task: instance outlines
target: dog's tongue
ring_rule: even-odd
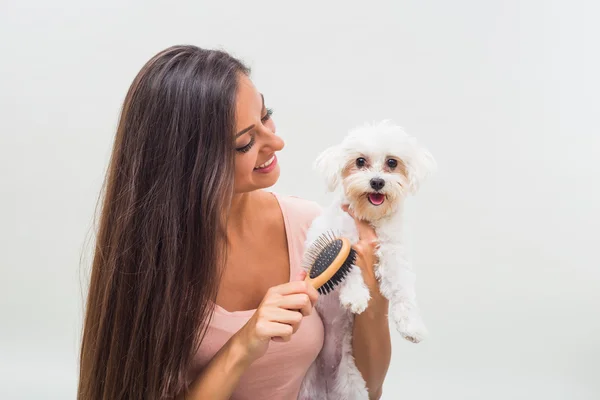
[[[370,193],[368,196],[371,203],[375,205],[379,205],[383,203],[385,198],[386,197],[382,194],[378,193]]]

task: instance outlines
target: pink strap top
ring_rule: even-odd
[[[319,353],[323,345],[324,330],[321,318],[314,309],[312,314],[303,319],[298,330],[289,342],[271,342],[267,353],[251,365],[244,374],[231,398],[232,400],[281,399],[288,400],[297,398],[301,384],[308,369]],[[306,233],[312,221],[320,212],[320,207],[315,203],[294,197],[275,195],[281,208],[284,220],[290,259],[290,277],[295,277],[301,268],[301,260],[303,255]],[[229,312],[217,305],[204,339],[194,360],[193,372],[195,376],[214,356],[219,349],[245,324],[256,310]]]

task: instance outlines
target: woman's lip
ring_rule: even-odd
[[[277,157],[275,154],[273,157],[273,160],[270,165],[264,168],[258,169],[254,169],[254,172],[263,173],[268,173],[272,171],[275,167],[277,164]]]

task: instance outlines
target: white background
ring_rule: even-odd
[[[384,388],[384,399],[600,399],[600,227],[599,52],[598,2],[576,1],[459,0],[449,1],[150,1],[98,0],[96,1],[2,1],[0,12],[0,399],[67,399],[75,397],[82,306],[86,284],[94,209],[109,156],[121,103],[135,74],[150,57],[169,45],[186,43],[227,50],[253,67],[253,80],[275,111],[274,118],[287,145],[280,157],[282,176],[274,190],[327,203],[324,186],[310,166],[318,152],[341,139],[347,129],[364,122],[390,117],[427,146],[439,162],[439,171],[407,205],[411,250],[418,273],[418,294],[431,335],[428,341],[414,346],[393,333],[393,358]]]

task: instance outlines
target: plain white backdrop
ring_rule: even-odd
[[[226,49],[253,67],[253,80],[275,112],[274,119],[287,146],[280,156],[282,176],[274,190],[315,200],[326,206],[329,199],[311,164],[318,152],[341,139],[347,129],[367,121],[391,118],[428,146],[439,164],[439,171],[407,205],[411,254],[418,272],[418,296],[432,336],[420,345],[409,344],[393,331],[393,358],[384,388],[383,399],[442,399],[455,400],[554,399],[577,400],[600,398],[600,184],[600,103],[598,2],[588,1],[509,0],[401,1],[138,1],[108,0],[89,2],[71,0],[0,1],[0,399],[75,399],[80,331],[94,210],[108,160],[122,100],[135,74],[153,54],[176,43]]]

